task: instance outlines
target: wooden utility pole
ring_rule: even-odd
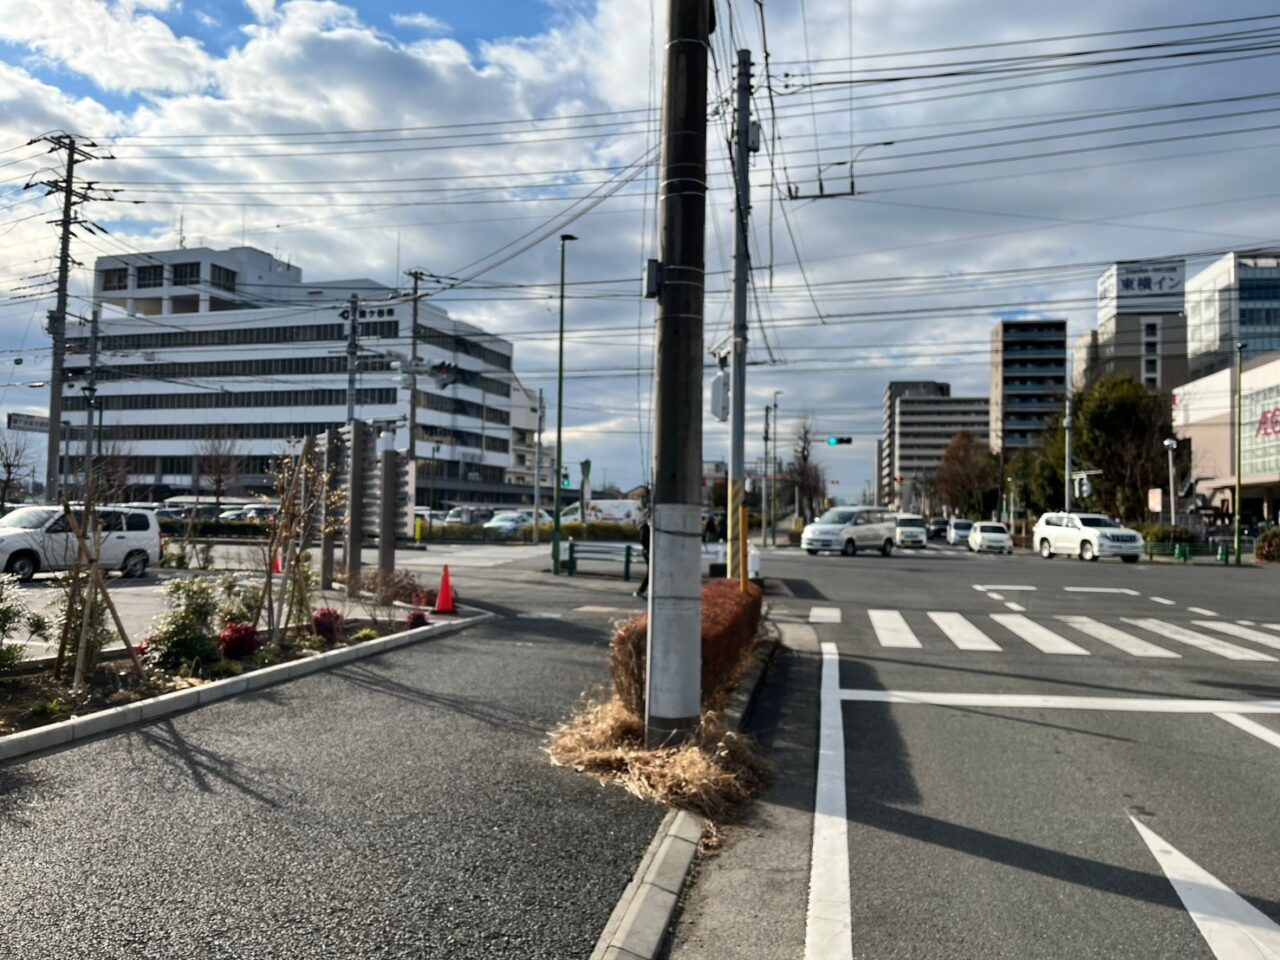
[[[347,362],[347,406],[346,421],[349,426],[355,421],[358,357],[358,298],[353,293],[349,300],[349,326],[346,350]]]
[[[746,557],[741,550],[747,538],[736,529],[743,517],[745,473],[746,364],[748,334],[747,299],[750,270],[748,230],[750,203],[749,195],[750,101],[751,56],[745,48],[737,53],[734,166],[735,210],[733,281],[733,330],[731,346],[730,427],[731,436],[727,498],[727,575],[738,580],[746,574]]]
[[[653,745],[684,738],[698,725],[701,707],[701,602],[700,493],[702,441],[702,379],[706,165],[706,117],[708,45],[712,24],[711,0],[670,0],[664,88],[661,172],[661,275],[656,326],[654,464],[651,528],[651,568],[646,669],[646,742]]]

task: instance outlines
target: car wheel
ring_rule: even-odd
[[[1040,540],[1039,551],[1042,558],[1047,559],[1051,559],[1054,555],[1048,538]]]
[[[816,556],[819,551],[815,549],[807,549],[806,552],[811,556]]]
[[[1096,559],[1096,555],[1092,543],[1086,540],[1081,543],[1079,551],[1079,556],[1082,561],[1092,561]]]
[[[127,555],[121,568],[122,577],[129,579],[137,579],[145,576],[148,563],[147,555],[141,551],[134,551]]]
[[[882,555],[886,557],[891,555],[893,544],[892,540],[886,539],[882,545],[881,550]]]
[[[32,580],[37,570],[37,563],[35,557],[29,553],[20,553],[13,556],[8,560],[5,570],[22,582],[28,582]]]
[[[851,538],[844,540],[842,548],[842,555],[848,557],[856,556],[857,550],[857,546],[855,541]]]
[[[1128,563],[1136,563],[1139,558],[1135,555],[1127,555],[1122,557],[1123,562]]]

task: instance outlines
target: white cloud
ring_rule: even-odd
[[[392,20],[397,26],[411,27],[432,33],[444,33],[451,32],[452,28],[448,23],[434,16],[421,12],[409,14],[392,14]]]
[[[220,23],[215,17],[203,10],[197,10],[195,13],[197,20],[204,26],[211,29],[219,27]]]

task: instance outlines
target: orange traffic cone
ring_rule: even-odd
[[[283,572],[281,558],[279,552],[273,552],[272,567],[272,574],[280,574]]]
[[[453,594],[451,587],[449,568],[446,564],[443,569],[442,578],[435,605],[433,609],[435,613],[446,614],[452,614],[456,613]]]

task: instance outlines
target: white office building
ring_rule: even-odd
[[[1186,284],[1187,353],[1191,377],[1201,377],[1235,364],[1235,342],[1244,341],[1246,361],[1280,350],[1280,252],[1262,253],[1233,253],[1223,256],[1190,278]]]
[[[893,425],[893,475],[897,492],[891,504],[901,510],[924,513],[930,512],[939,505],[929,501],[929,484],[949,445],[962,432],[969,433],[982,450],[988,445],[989,401],[984,397],[965,397],[914,395],[907,393],[896,398]]]
[[[426,300],[419,303],[416,336],[421,363],[452,365],[452,382],[419,375],[416,385],[393,365],[409,359],[414,331],[412,301],[394,289],[367,279],[304,283],[301,269],[251,247],[221,251],[200,247],[97,259],[94,298],[101,317],[96,381],[102,452],[123,462],[139,496],[210,491],[207,463],[231,454],[236,474],[224,493],[269,491],[272,458],[297,447],[292,441],[347,422],[349,297],[358,297],[358,365],[354,417],[377,422],[395,449],[409,449],[408,417],[411,393],[416,404],[417,503],[529,502],[529,491],[507,481],[512,462],[512,347],[510,342],[452,318]],[[89,326],[69,331],[64,409],[71,436],[64,446],[64,476],[75,485],[81,468],[89,358]]]

